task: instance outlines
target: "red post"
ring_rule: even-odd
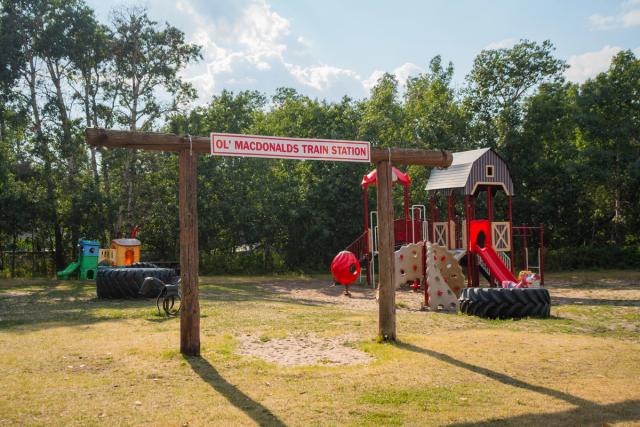
[[[469,200],[469,196],[465,195],[466,234],[467,262],[467,287],[471,287],[471,262],[470,243],[470,228],[471,212]]]
[[[544,285],[544,228],[543,224],[540,224],[540,270],[541,284]]]
[[[364,201],[364,231],[368,231],[369,226],[368,221],[368,198],[367,189],[363,187]]]
[[[513,232],[512,209],[512,195],[507,196],[508,204],[508,217],[509,222],[510,244],[511,245],[510,252],[511,271],[515,276],[514,254],[515,248],[513,240]]]
[[[404,187],[404,214],[405,218],[409,219],[409,198],[410,196],[409,191],[409,187],[408,185]]]
[[[409,228],[408,226],[410,221],[409,210],[409,186],[405,184],[404,189],[404,216],[405,222],[405,236],[404,241],[407,242],[409,241]]]

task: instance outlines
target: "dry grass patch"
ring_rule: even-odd
[[[178,352],[178,320],[157,317],[153,301],[99,301],[92,282],[24,281],[0,281],[0,425],[273,425],[576,425],[631,424],[640,422],[640,342],[638,334],[640,306],[590,302],[586,288],[597,286],[597,300],[618,300],[616,292],[627,290],[612,273],[611,277],[568,283],[565,277],[549,277],[552,296],[562,295],[552,310],[553,318],[544,320],[490,321],[460,315],[398,310],[398,332],[403,341],[395,345],[375,343],[377,312],[369,290],[356,288],[355,303],[341,296],[340,288],[329,288],[326,278],[201,278],[202,358],[183,358]],[[243,353],[243,337],[250,336],[257,349],[302,336],[315,343],[334,343],[366,355],[370,363],[354,365],[328,364],[322,357],[307,361],[312,365],[285,366]],[[400,295],[411,303],[415,295],[408,293]],[[299,342],[295,339],[287,351],[294,352]],[[609,292],[603,279],[615,283]],[[585,298],[582,305],[568,298]],[[633,287],[636,279],[626,277]]]

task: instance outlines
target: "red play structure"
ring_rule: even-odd
[[[345,249],[354,254],[361,263],[365,266],[368,284],[373,283],[373,261],[377,251],[377,240],[376,211],[369,211],[369,200],[368,190],[371,185],[375,186],[377,182],[377,172],[375,169],[363,177],[361,184],[364,197],[363,222],[364,226],[363,233]],[[411,177],[392,166],[392,180],[394,184],[398,183],[402,185],[404,190],[404,196],[403,217],[394,220],[394,232],[396,247],[410,242],[416,242],[426,238],[426,224],[424,216],[424,207],[409,206],[409,193],[411,182]],[[419,211],[422,214],[416,215]]]
[[[544,284],[544,253],[543,226],[513,226],[512,209],[513,185],[509,168],[502,158],[493,150],[489,148],[453,153],[453,162],[449,168],[432,170],[426,189],[429,195],[428,212],[424,205],[409,206],[409,190],[412,179],[406,174],[393,167],[393,182],[402,184],[404,188],[404,207],[402,217],[395,220],[395,246],[427,240],[450,250],[466,269],[467,287],[479,287],[479,274],[483,275],[492,287],[501,285],[503,281],[517,282],[515,263],[517,257],[521,270],[534,270]],[[376,211],[369,212],[367,188],[376,184],[376,170],[364,176],[361,183],[364,194],[364,231],[346,250],[354,254],[366,269],[368,284],[375,284],[375,262],[377,242]],[[446,213],[446,218],[440,218],[441,207]],[[520,245],[514,244],[516,238]],[[533,247],[533,256],[529,253]]]

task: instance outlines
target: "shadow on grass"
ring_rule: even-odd
[[[608,425],[610,423],[636,421],[640,420],[640,400],[628,400],[626,401],[604,405],[593,403],[589,406],[585,407],[583,406],[559,412],[536,414],[526,414],[500,419],[491,419],[478,422],[462,423],[454,423],[449,426],[462,427],[469,427],[493,425],[497,426],[508,425],[538,425],[561,426],[593,426]]]
[[[98,299],[95,295],[95,283],[87,281],[64,281],[42,280],[38,283],[18,283],[13,286],[4,285],[0,289],[0,331],[20,327],[25,327],[17,330],[27,331],[62,326],[71,326],[91,324],[97,322],[130,318],[145,318],[153,316],[151,309],[155,309],[155,304],[146,299],[116,300]]]
[[[640,400],[632,400],[606,405],[600,404],[560,391],[546,387],[528,383],[508,375],[456,359],[444,353],[422,348],[411,344],[398,342],[394,344],[399,348],[432,357],[449,364],[484,376],[507,385],[542,394],[552,398],[560,399],[577,407],[560,413],[525,414],[507,418],[486,420],[480,422],[452,424],[456,426],[505,425],[593,425],[607,423],[627,421],[640,421]]]
[[[251,398],[221,376],[218,372],[206,359],[199,357],[186,357],[186,359],[195,373],[197,374],[216,391],[226,398],[231,404],[243,412],[253,420],[260,426],[285,426],[285,424],[267,408]]]
[[[156,306],[155,299],[97,299],[95,292],[95,281],[65,281],[41,279],[37,280],[0,281],[0,330],[14,329],[20,331],[29,331],[60,326],[68,326],[83,325],[106,321],[129,319],[143,319],[155,323],[162,323],[170,319],[155,316]],[[216,302],[272,302],[310,306],[323,306],[331,303],[302,298],[288,297],[267,287],[255,286],[243,283],[239,284],[211,285],[201,284],[201,300]]]

